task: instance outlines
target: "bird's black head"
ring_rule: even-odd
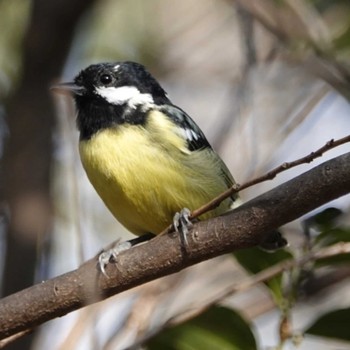
[[[146,69],[143,65],[133,62],[118,62],[114,63],[103,63],[91,65],[79,73],[73,81],[78,88],[75,92],[77,96],[85,96],[91,98],[104,99],[108,102],[116,105],[127,104],[136,105],[145,102],[154,103],[161,102],[166,97],[166,93],[160,85]]]
[[[78,112],[77,121],[78,128],[81,133],[81,138],[90,138],[95,132],[108,127],[114,124],[121,124],[127,122],[133,124],[139,124],[145,121],[145,115],[148,110],[156,105],[170,103],[164,90],[148,71],[140,64],[133,62],[118,62],[114,63],[103,63],[91,65],[82,71],[75,77],[74,82],[61,84],[59,87],[71,91],[75,99]]]

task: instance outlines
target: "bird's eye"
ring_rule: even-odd
[[[111,83],[113,79],[111,75],[109,74],[102,74],[100,77],[100,81],[103,85],[107,85]]]

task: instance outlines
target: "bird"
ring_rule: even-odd
[[[133,245],[151,238],[157,235],[174,222],[176,226],[186,227],[190,223],[189,216],[190,212],[205,204],[235,184],[234,179],[224,162],[211,146],[203,132],[188,114],[169,99],[168,95],[158,81],[139,63],[128,61],[93,64],[84,69],[70,82],[58,84],[56,88],[70,92],[74,99],[77,113],[76,123],[79,134],[79,151],[82,164],[89,180],[107,207],[117,220],[129,231],[139,237],[129,241],[126,249]],[[233,194],[213,210],[200,216],[198,220],[204,220],[221,215],[239,204],[238,194]],[[102,272],[107,264],[120,252],[116,248],[101,254],[99,259]]]

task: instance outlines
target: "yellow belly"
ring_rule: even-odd
[[[141,235],[149,232],[155,234],[159,233],[172,222],[174,214],[185,207],[193,210],[204,204],[225,190],[227,186],[222,178],[220,171],[221,159],[209,154],[204,162],[202,152],[209,152],[205,150],[185,153],[180,151],[182,139],[176,137],[167,144],[168,140],[163,142],[154,139],[154,133],[150,133],[141,126],[125,124],[117,127],[104,130],[97,133],[89,140],[80,142],[80,156],[89,179],[106,205],[119,222],[135,235]],[[213,212],[206,214],[203,218],[219,215],[229,209],[231,202],[227,199]]]

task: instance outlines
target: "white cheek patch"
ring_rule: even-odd
[[[149,94],[144,94],[139,91],[136,87],[130,86],[124,86],[120,87],[96,87],[95,92],[107,101],[112,104],[119,105],[128,104],[129,107],[135,109],[138,105],[147,104],[153,104],[154,102],[152,96]]]

